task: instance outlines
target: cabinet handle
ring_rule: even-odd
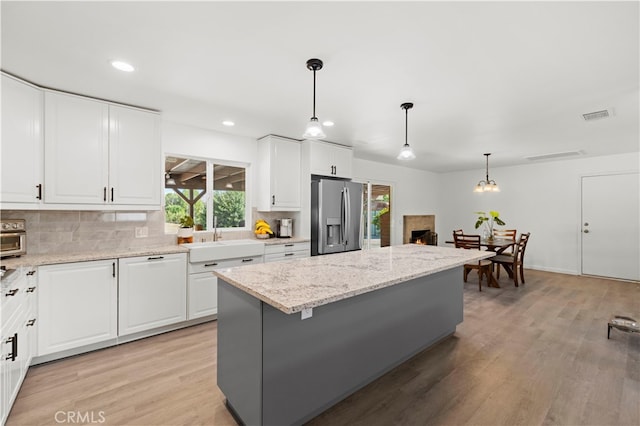
[[[35,185],[38,190],[38,194],[35,199],[42,200],[42,184]]]
[[[295,245],[293,244],[285,244],[284,247],[292,247]]]
[[[36,287],[30,287],[26,289],[26,292],[29,293],[33,293],[35,291]]]
[[[12,345],[11,353],[10,353],[6,356],[5,360],[8,360],[15,361],[18,355],[17,350],[18,352],[18,334],[16,333],[15,332],[14,336],[10,337],[6,340],[6,343],[11,343]]]
[[[159,260],[164,259],[164,256],[157,256],[153,257],[148,257],[148,260]]]
[[[204,264],[204,267],[209,267],[216,266],[219,264],[217,263],[207,263],[209,264]]]
[[[36,321],[35,317],[34,319],[29,320],[26,325],[27,326],[34,326],[36,322]]]
[[[288,256],[292,256],[296,253],[285,253],[284,257],[285,255],[285,257]]]
[[[253,258],[250,258],[246,259],[242,259],[242,261],[243,263],[248,262],[250,262],[254,260]]]
[[[115,262],[112,262],[112,277],[116,278],[116,266]]]
[[[103,201],[106,202],[107,200],[107,187],[103,187]]]
[[[275,195],[272,195],[272,205],[275,205]]]
[[[114,200],[114,189],[115,188],[111,187],[111,202],[115,201]]]
[[[12,296],[13,296],[20,290],[18,289],[12,289],[8,291],[5,296],[7,297]]]
[[[26,273],[27,276],[31,276],[35,274],[37,272],[34,270],[32,270]]]

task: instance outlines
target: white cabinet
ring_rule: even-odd
[[[99,261],[82,262],[43,266],[39,267],[38,292],[38,355],[44,355],[95,343],[117,337],[117,301],[118,293],[116,260],[103,260]]]
[[[293,243],[273,244],[265,244],[265,251],[264,262],[266,263],[309,257],[310,255],[310,242],[297,242]]]
[[[99,205],[137,205],[160,206],[161,149],[159,139],[159,123],[157,114],[72,95],[48,91],[45,94],[45,167],[44,203]]]
[[[23,203],[36,205],[40,202],[43,180],[43,94],[40,89],[2,74],[2,113],[0,181],[0,201],[5,209],[16,208],[9,203]]]
[[[119,336],[126,335],[175,323],[186,320],[186,290],[187,286],[186,253],[126,258],[119,259],[119,302],[118,306],[119,326]]]
[[[300,157],[301,153],[300,142],[290,139],[270,135],[258,140],[258,211],[300,211]]]
[[[201,273],[189,274],[188,285],[188,320],[216,314],[218,310],[217,291],[217,278],[212,272],[203,272]]]
[[[321,141],[305,141],[307,148],[306,152],[309,157],[310,170],[311,174],[344,178],[352,178],[353,172],[353,168],[352,164],[353,158],[353,152],[351,148]]]
[[[10,282],[3,282],[0,303],[1,322],[0,333],[0,424],[4,424],[26,374],[35,350],[36,306],[36,292],[37,286],[34,268],[21,267],[12,273]]]

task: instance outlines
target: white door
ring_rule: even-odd
[[[186,320],[187,301],[186,296],[187,281],[186,264],[186,253],[155,256],[147,256],[119,259],[119,335],[121,336],[155,328]]]
[[[118,204],[129,204],[159,206],[161,189],[160,179],[162,175],[161,165],[161,146],[159,134],[159,114],[129,108],[109,105],[110,125],[109,154],[109,201]],[[113,191],[113,200],[111,197]]]
[[[217,276],[210,272],[205,272],[189,275],[189,288],[188,319],[192,319],[206,316],[216,314],[218,309],[217,296]]]
[[[0,202],[37,203],[42,198],[43,150],[43,95],[41,90],[6,76],[2,74],[2,125],[1,136],[0,195]]]
[[[115,260],[95,261],[53,265],[39,267],[38,296],[38,355],[44,355],[99,342],[117,337],[117,299],[118,293]]]
[[[582,177],[582,274],[632,280],[640,280],[640,175],[636,173]]]
[[[272,138],[271,143],[271,154],[270,175],[273,200],[272,201],[274,207],[283,209],[290,208],[300,209],[300,144],[296,141],[292,141],[280,139]]]
[[[108,189],[108,148],[109,139],[108,132],[109,112],[107,104],[70,95],[49,92],[45,94],[45,153],[44,157],[45,173],[44,199],[46,203],[93,204],[105,204],[109,198]]]

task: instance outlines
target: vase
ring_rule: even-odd
[[[488,220],[490,221],[487,221],[487,231],[486,229],[487,234],[485,238],[485,239],[489,241],[493,240],[494,236],[493,231],[493,225],[494,225],[492,220]]]

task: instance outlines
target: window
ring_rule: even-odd
[[[181,219],[186,216],[193,217],[195,230],[207,230],[213,229],[214,221],[218,228],[245,228],[247,206],[246,187],[246,170],[245,166],[222,164],[209,160],[186,158],[178,156],[166,156],[165,161],[165,233],[175,233],[180,226]]]

